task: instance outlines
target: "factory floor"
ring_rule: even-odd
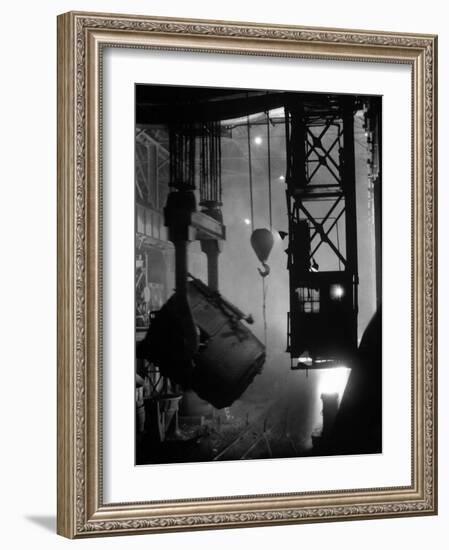
[[[143,434],[137,439],[136,454],[136,464],[194,462],[298,457],[310,454],[312,446],[312,434],[317,428],[316,406],[313,395],[303,392],[300,396],[296,387],[288,383],[268,389],[260,384],[255,384],[247,390],[244,395],[229,408],[218,410],[209,407],[197,418],[179,415],[177,431],[174,420],[164,440],[160,442]]]

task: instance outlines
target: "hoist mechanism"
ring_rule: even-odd
[[[222,204],[221,173],[221,126],[219,121],[172,123],[169,128],[170,146],[170,190],[164,211],[165,224],[168,229],[168,237],[175,249],[175,292],[154,316],[145,337],[138,347],[137,355],[157,364],[162,374],[184,390],[192,389],[202,398],[217,408],[227,407],[244,392],[255,376],[260,372],[265,361],[265,348],[244,323],[252,324],[252,317],[243,313],[235,306],[223,298],[219,292],[219,277],[218,260],[226,235],[221,208]],[[188,245],[198,239],[207,258],[207,284],[188,273]],[[199,205],[197,205],[196,190],[199,190]]]
[[[257,257],[262,265],[262,269],[257,267],[259,274],[262,278],[262,309],[264,332],[264,343],[267,348],[267,322],[266,305],[267,289],[266,278],[270,273],[270,268],[267,262],[270,253],[274,244],[274,238],[272,232],[272,209],[271,154],[270,123],[269,111],[266,111],[267,145],[267,161],[268,195],[269,225],[270,229],[264,228],[254,229],[254,210],[253,187],[252,161],[251,148],[251,127],[248,115],[247,120],[248,159],[250,200],[251,221],[252,233],[250,239],[251,245]]]
[[[263,266],[263,270],[258,268],[259,273],[263,278],[269,275],[270,269],[266,262],[274,244],[274,239],[273,235],[271,231],[265,228],[254,229],[250,239],[251,245],[257,257]]]
[[[356,206],[355,198],[354,121],[354,113],[359,106],[353,97],[345,96],[320,97],[316,104],[310,96],[304,101],[298,101],[293,98],[285,105],[286,150],[287,155],[286,192],[289,226],[289,244],[287,249],[290,284],[290,311],[288,315],[288,338],[287,351],[291,354],[291,368],[303,369],[328,367],[350,361],[357,348],[357,287],[358,283]]]

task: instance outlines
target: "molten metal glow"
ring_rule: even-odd
[[[340,401],[345,390],[351,369],[345,366],[338,367],[320,370],[320,376],[318,384],[318,395],[337,393]]]

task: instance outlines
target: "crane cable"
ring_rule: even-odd
[[[252,166],[251,143],[251,131],[250,126],[249,115],[247,115],[247,132],[248,152],[249,184],[250,195],[251,223],[251,230],[254,231],[254,214],[253,193],[253,183]]]
[[[268,189],[269,219],[270,231],[272,231],[272,198],[271,175],[271,144],[270,125],[269,110],[266,113],[267,139],[267,147],[268,181]],[[263,307],[264,338],[265,350],[267,347],[267,330],[266,307],[266,301],[268,286],[265,281],[266,277],[262,275],[262,287]]]
[[[270,231],[272,231],[272,198],[271,175],[271,143],[270,126],[270,122],[269,113],[267,110],[266,114],[267,136],[267,150],[268,172],[268,181],[269,203],[269,217]]]
[[[252,160],[251,141],[251,131],[249,115],[247,115],[247,135],[248,157],[248,169],[249,183],[250,199],[251,221],[251,227],[253,233],[254,231],[254,208],[253,185]],[[268,192],[269,214],[269,219],[270,231],[272,231],[272,196],[271,173],[271,142],[270,125],[269,112],[266,110],[267,142],[267,157],[268,179]],[[267,346],[267,325],[266,308],[267,286],[265,279],[269,272],[269,268],[264,264],[265,271],[258,269],[262,279],[262,306],[265,349]]]

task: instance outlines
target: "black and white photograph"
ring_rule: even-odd
[[[382,453],[382,294],[381,237],[382,219],[381,140],[381,96],[137,84],[135,90],[135,301],[136,369],[135,459],[137,465],[170,463],[283,458],[376,453]]]
[[[108,549],[269,550],[282,546],[340,550],[389,550],[397,540],[404,550],[445,550],[449,534],[449,402],[439,390],[449,387],[449,307],[449,256],[445,236],[449,234],[449,167],[443,152],[448,150],[449,90],[449,31],[446,4],[433,0],[404,4],[381,0],[367,9],[359,2],[254,2],[79,0],[28,2],[20,0],[2,5],[2,149],[2,347],[2,548],[39,550]]]

